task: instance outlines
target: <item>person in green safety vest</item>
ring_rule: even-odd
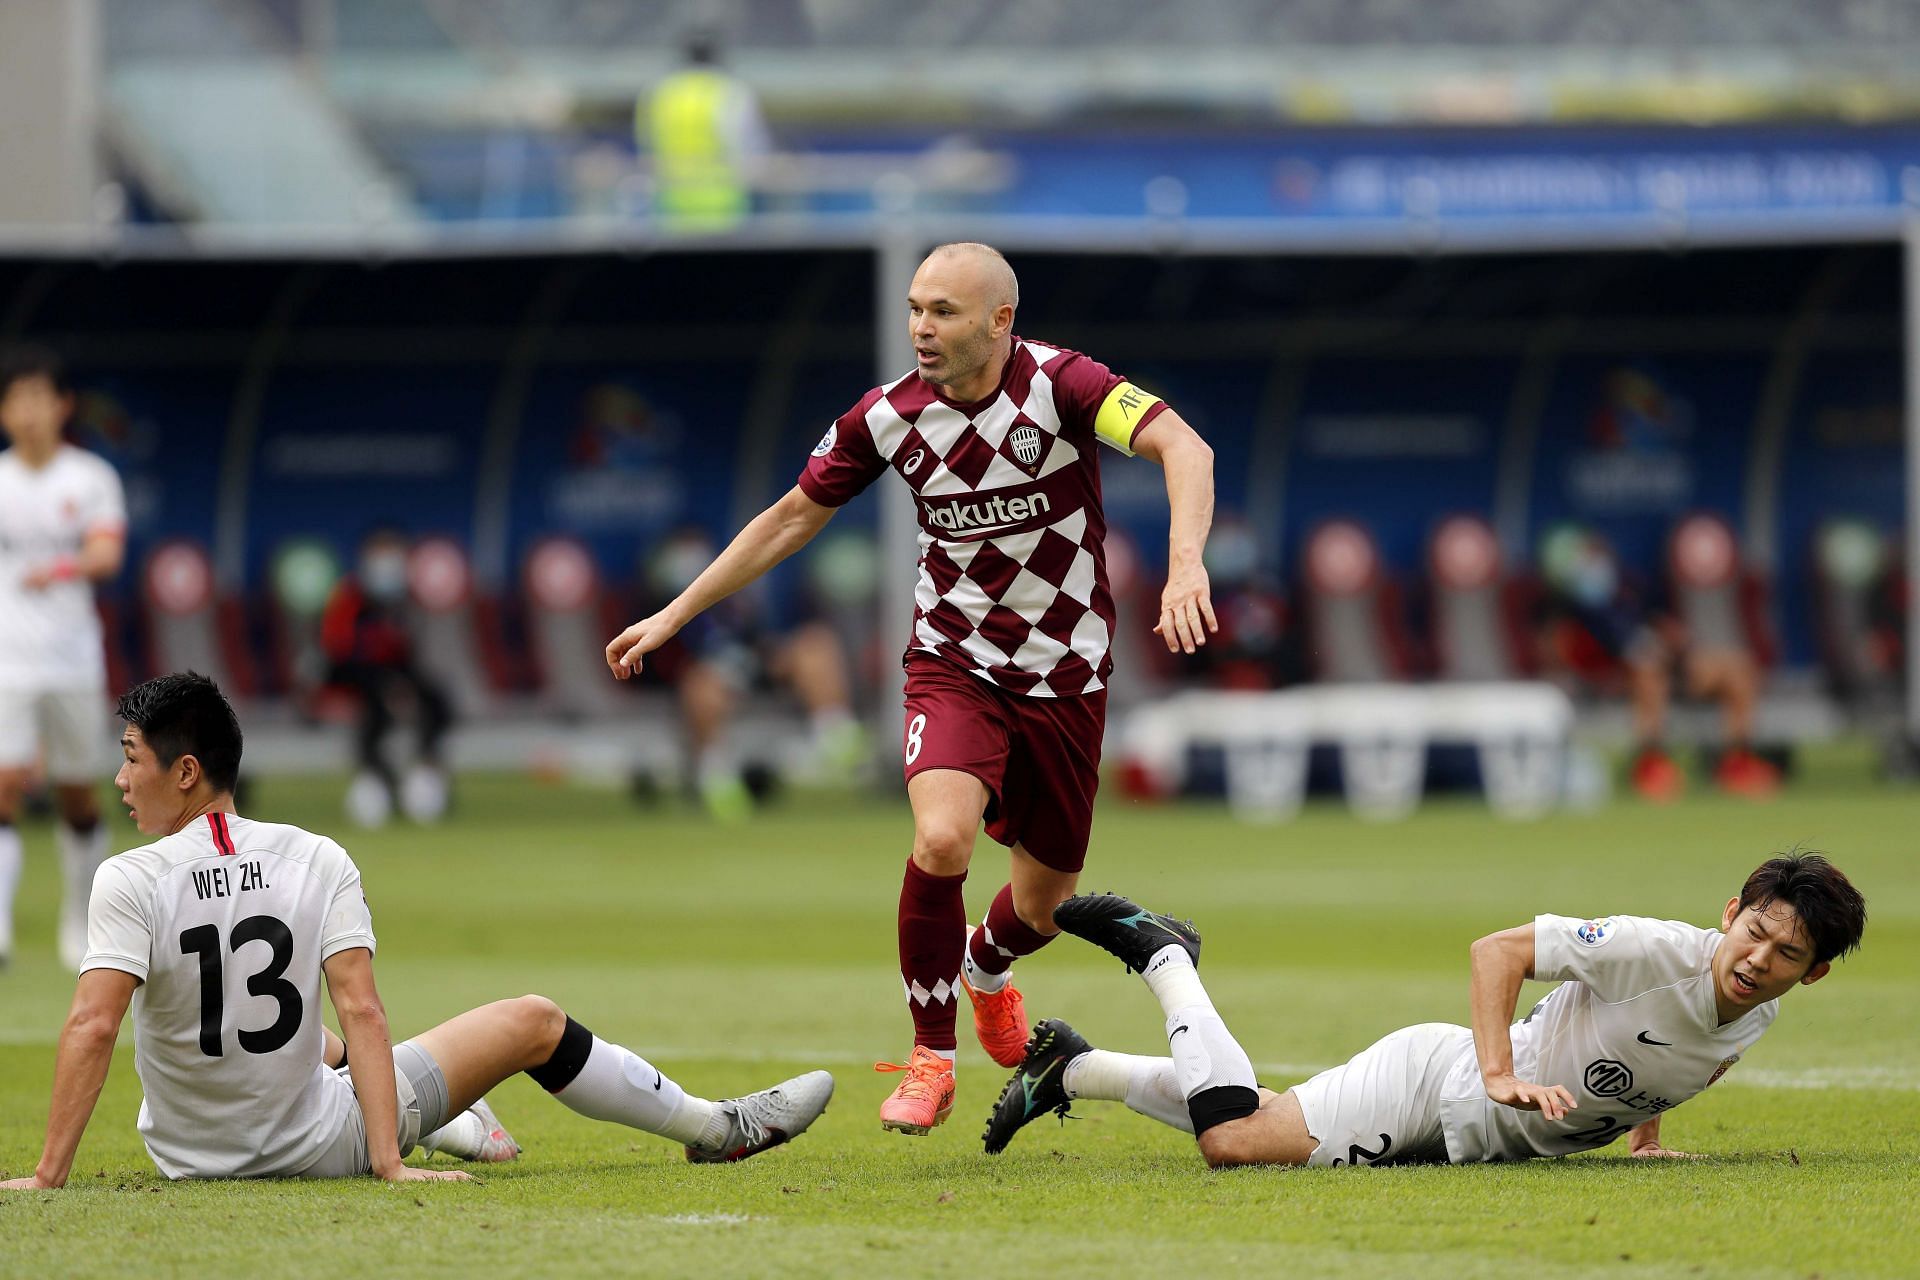
[[[700,32],[687,37],[684,65],[661,81],[636,107],[636,135],[641,148],[652,153],[655,182],[654,208],[665,225],[682,230],[717,230],[739,224],[752,210],[751,176],[755,162],[767,149],[767,135],[755,94],[749,86],[721,66],[718,42],[711,33]]]

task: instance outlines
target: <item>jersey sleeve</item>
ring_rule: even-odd
[[[322,961],[343,950],[360,947],[372,952],[376,947],[370,912],[357,866],[339,845],[328,840],[329,852],[337,862],[338,869],[322,932],[321,953]]]
[[[1139,431],[1167,408],[1162,400],[1114,373],[1103,364],[1077,352],[1069,352],[1047,372],[1052,382],[1055,405],[1063,427],[1085,433],[1131,457],[1133,453],[1133,442]]]
[[[879,453],[865,419],[866,413],[884,394],[877,388],[833,423],[813,450],[807,465],[798,478],[798,485],[809,498],[823,506],[840,507],[862,492],[886,469],[887,461]]]
[[[80,967],[82,972],[101,967],[127,972],[144,981],[148,975],[152,945],[152,936],[145,905],[122,867],[110,860],[102,864],[95,873],[87,914],[87,950]]]
[[[1544,914],[1536,917],[1534,978],[1546,982],[1579,981],[1603,999],[1613,1003],[1693,976],[1701,968],[1703,931],[1691,925],[1636,916],[1613,916],[1582,918]]]
[[[94,474],[85,491],[80,512],[82,526],[86,534],[103,533],[123,534],[126,528],[127,512],[123,485],[113,466],[102,459],[95,458]]]

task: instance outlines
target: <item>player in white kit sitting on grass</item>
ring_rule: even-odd
[[[137,827],[157,841],[108,860],[97,874],[89,910],[87,955],[59,1045],[46,1143],[35,1173],[0,1188],[62,1187],[107,1073],[120,1022],[131,1002],[143,1099],[138,1125],[153,1161],[168,1178],[340,1177],[369,1173],[394,1182],[468,1175],[405,1166],[403,1155],[516,1072],[525,1072],[573,1111],[678,1140],[695,1163],[739,1160],[799,1135],[823,1112],[833,1088],[827,1072],[811,1072],[742,1098],[716,1102],[693,1096],[633,1052],[599,1040],[546,997],[531,995],[484,1005],[394,1047],[373,974],[374,935],[358,869],[338,843],[301,829],[240,818],[231,798],[243,744],[234,712],[211,680],[188,672],[151,680],[120,699],[125,760],[116,780]],[[328,1068],[339,1052],[320,1023],[322,974],[344,1035],[348,1073]]]
[[[1257,1086],[1249,1059],[1220,1018],[1196,973],[1201,940],[1190,924],[1153,913],[1115,895],[1081,896],[1062,903],[1054,915],[1062,929],[1104,948],[1142,975],[1165,1011],[1170,1059],[1095,1050],[1063,1021],[1042,1021],[988,1121],[985,1149],[998,1153],[1025,1123],[1080,1099],[1111,1099],[1196,1136],[1202,1156],[1214,1167],[1255,1164],[1335,1166],[1498,1161],[1557,1156],[1603,1147],[1626,1135],[1632,1156],[1675,1156],[1659,1142],[1662,1115],[1719,1080],[1768,1029],[1787,990],[1825,978],[1833,960],[1857,948],[1867,917],[1863,897],[1823,856],[1796,851],[1764,862],[1725,906],[1720,931],[1636,915],[1584,919],[1551,915],[1480,939],[1471,946],[1471,1028],[1431,1022],[1395,1031],[1350,1060],[1280,1094]],[[1523,981],[1529,978],[1561,984],[1510,1027]]]

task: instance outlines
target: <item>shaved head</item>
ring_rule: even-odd
[[[947,259],[949,264],[971,273],[983,300],[989,309],[1004,305],[1017,309],[1019,304],[1019,285],[1012,267],[997,249],[981,242],[952,242],[935,247],[925,261],[930,264],[937,259]]]
[[[942,394],[970,402],[993,391],[1011,353],[1011,330],[1018,301],[1018,283],[1011,268],[999,251],[978,242],[955,242],[936,247],[919,266],[908,293],[909,327],[922,380],[943,388]]]

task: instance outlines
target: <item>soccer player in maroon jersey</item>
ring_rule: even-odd
[[[1003,256],[985,244],[959,243],[937,247],[918,268],[907,299],[917,370],[865,395],[827,430],[795,487],[760,515],[666,608],[626,629],[606,647],[607,662],[621,680],[700,612],[751,582],[814,538],[837,509],[890,469],[913,488],[919,513],[919,579],[906,667],[903,757],[915,829],[898,915],[901,970],[915,1031],[913,1047],[901,1083],[880,1109],[883,1128],[921,1136],[945,1119],[953,1103],[956,999],[967,990],[983,1048],[1002,1066],[1020,1063],[1029,1027],[1009,967],[1056,937],[1052,909],[1074,893],[1087,847],[1100,758],[1115,611],[1103,553],[1105,532],[1096,441],[1163,466],[1171,510],[1168,578],[1156,631],[1172,652],[1194,653],[1216,626],[1202,555],[1213,509],[1212,450],[1163,402],[1083,355],[1013,335],[1019,283]],[[983,818],[988,835],[1011,848],[1011,874],[977,929],[967,930],[962,887]]]

